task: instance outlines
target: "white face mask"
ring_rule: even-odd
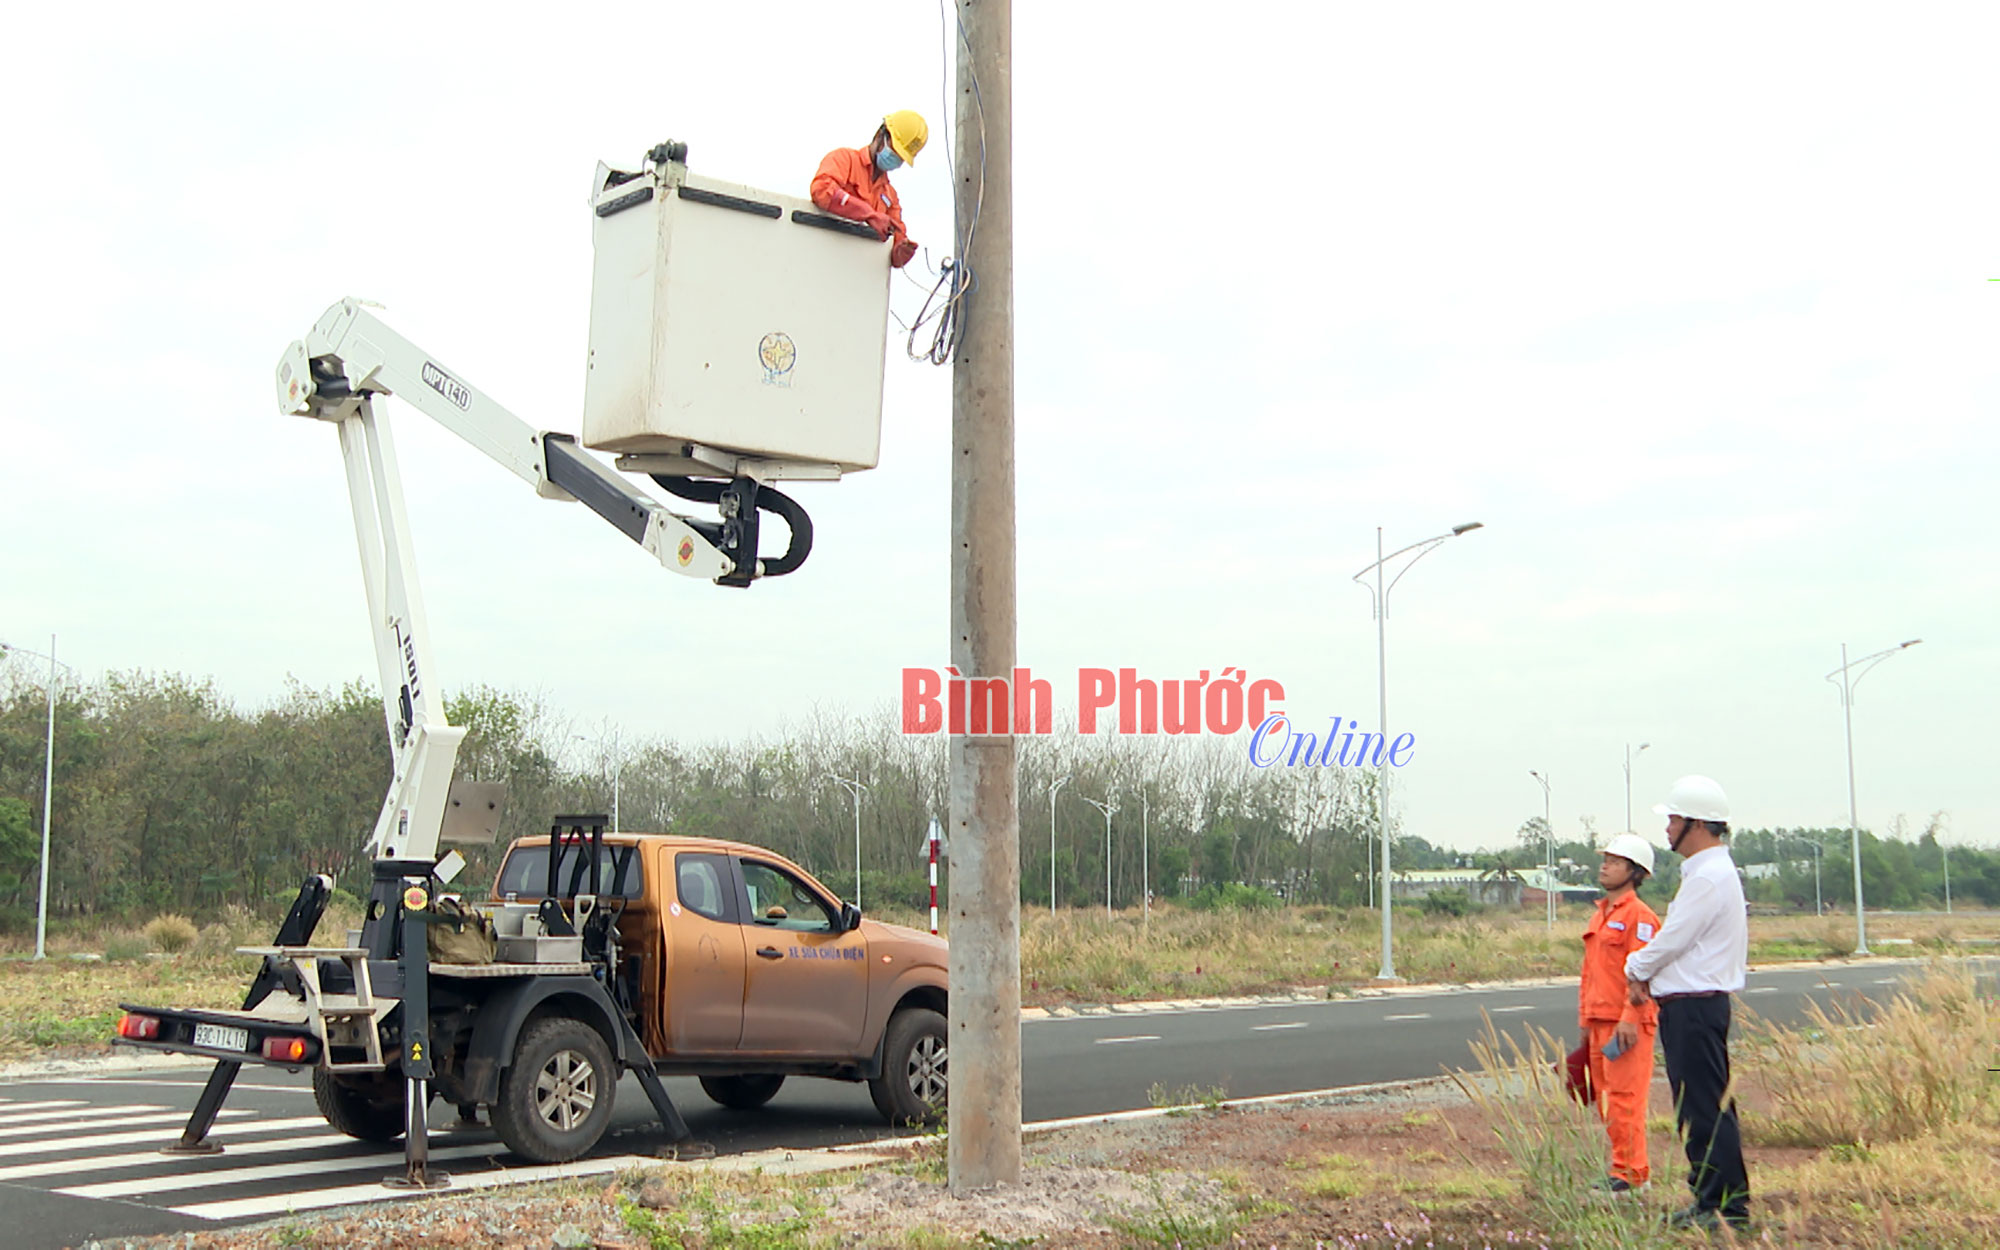
[[[892,172],[901,167],[904,163],[902,159],[894,150],[885,144],[876,154],[875,163],[880,170],[885,173]]]

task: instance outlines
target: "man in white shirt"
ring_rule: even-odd
[[[1635,1007],[1650,999],[1660,1003],[1659,1030],[1678,1123],[1684,1135],[1694,1202],[1672,1218],[1674,1225],[1713,1229],[1725,1222],[1741,1230],[1749,1224],[1749,1188],[1735,1103],[1722,1104],[1731,1080],[1728,1046],[1732,995],[1744,987],[1747,969],[1747,911],[1741,883],[1726,846],[1728,803],[1722,788],[1710,778],[1689,775],[1678,780],[1655,812],[1668,817],[1666,832],[1670,848],[1684,857],[1681,885],[1653,942],[1629,955],[1625,963],[1629,1000]]]

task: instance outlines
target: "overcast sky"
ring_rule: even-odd
[[[1991,498],[2000,457],[2000,211],[1994,11],[1982,5],[1233,5],[1179,18],[1163,5],[1019,4],[1014,39],[1021,654],[1069,703],[1078,665],[1130,666],[1159,679],[1236,666],[1283,681],[1295,716],[1376,719],[1376,640],[1368,593],[1349,581],[1375,554],[1478,519],[1394,589],[1388,626],[1390,727],[1418,739],[1397,794],[1407,830],[1456,847],[1502,842],[1543,804],[1531,768],[1550,775],[1557,831],[1621,828],[1628,742],[1640,815],[1683,772],[1719,778],[1742,826],[1846,824],[1839,659],[1922,637],[1860,685],[1853,719],[1862,823],[1948,812],[1955,841],[2000,842],[1993,706],[2000,691],[2000,575]],[[695,172],[800,195],[825,150],[865,142],[883,111],[915,107],[933,120],[933,144],[895,180],[930,265],[950,240],[946,45],[935,3],[557,6],[530,23],[489,5],[41,7],[10,30],[0,352],[6,383],[0,640],[60,652],[88,678],[131,668],[209,676],[246,707],[375,671],[334,431],[274,412],[270,374],[281,350],[346,294],[381,302],[384,319],[538,428],[579,428],[590,278],[589,177],[597,159],[630,168],[660,139],[687,140]],[[906,361],[892,329],[879,470],[796,490],[819,534],[801,573],[739,592],[671,576],[581,508],[542,501],[507,473],[392,400],[441,681],[536,691],[580,722],[693,741],[771,732],[818,706],[872,709],[892,700],[901,667],[946,663],[949,371]],[[907,317],[922,292],[898,278],[895,303]]]

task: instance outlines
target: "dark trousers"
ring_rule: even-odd
[[[1725,1106],[1721,1105],[1730,1081],[1730,1062],[1727,1044],[1732,1012],[1728,995],[1663,1000],[1659,1005],[1659,1035],[1665,1051],[1665,1066],[1690,1168],[1688,1182],[1698,1208],[1719,1211],[1729,1219],[1748,1215],[1749,1186],[1734,1098]]]

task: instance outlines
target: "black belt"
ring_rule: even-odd
[[[1729,992],[1717,990],[1703,991],[1654,995],[1655,1002],[1665,1002],[1690,999],[1701,999],[1727,997]]]

